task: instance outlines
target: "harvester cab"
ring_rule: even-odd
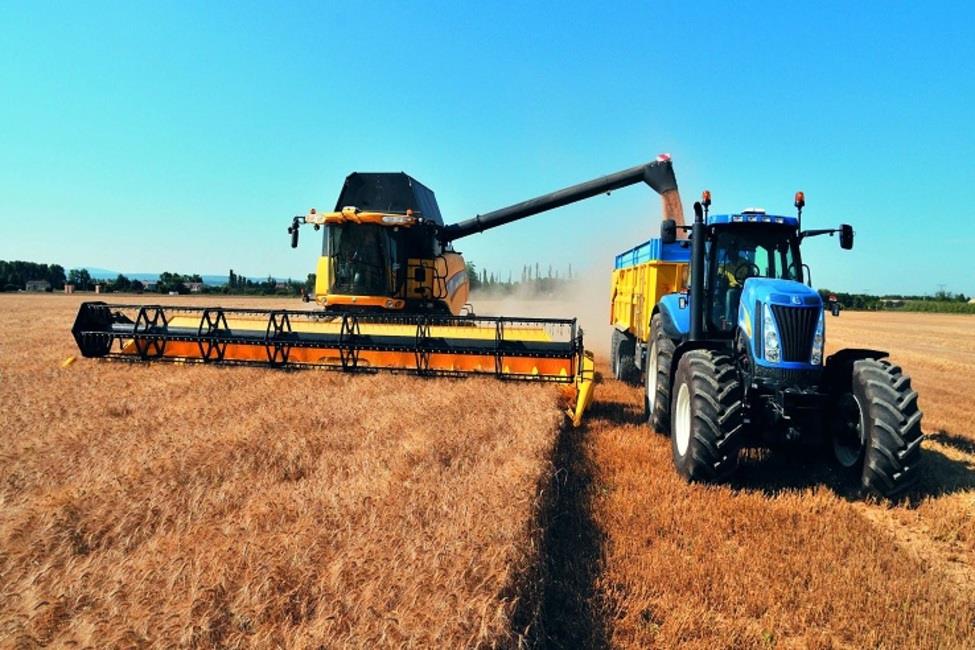
[[[623,380],[642,377],[646,388],[646,412],[651,427],[671,435],[674,461],[679,472],[689,480],[724,480],[734,473],[742,447],[790,444],[830,444],[840,466],[857,476],[865,493],[889,497],[904,493],[916,478],[920,456],[921,416],[909,379],[880,350],[844,349],[824,359],[825,335],[824,301],[812,287],[807,266],[802,263],[801,244],[808,237],[838,234],[841,249],[852,249],[855,233],[848,223],[831,229],[802,230],[801,221],[805,198],[801,192],[795,195],[796,216],[773,215],[755,207],[735,214],[709,215],[710,192],[694,205],[694,222],[686,227],[664,220],[659,238],[618,256],[614,280],[614,366]],[[629,304],[653,305],[638,313]],[[689,241],[677,239],[681,231],[690,235]]]
[[[300,228],[307,224],[323,232],[322,250],[317,263],[314,301],[321,307],[315,311],[206,308],[183,305],[131,305],[90,302],[82,304],[72,331],[83,356],[132,360],[160,360],[325,368],[354,372],[385,370],[444,376],[487,375],[503,379],[552,382],[564,385],[571,420],[577,425],[591,400],[595,360],[585,349],[577,320],[476,316],[467,308],[469,285],[464,259],[452,246],[456,240],[527,217],[631,185],[645,183],[662,195],[665,217],[683,222],[670,157],[662,156],[655,161],[559,190],[457,223],[445,225],[433,191],[405,173],[354,173],[348,176],[332,212],[311,211],[293,218],[288,229],[292,247],[298,247]]]

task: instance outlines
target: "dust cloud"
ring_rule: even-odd
[[[610,307],[611,273],[607,270],[603,272],[587,272],[571,282],[566,284],[556,293],[538,294],[527,288],[520,288],[509,294],[473,292],[470,301],[477,315],[538,318],[576,318],[583,330],[585,347],[596,355],[598,361],[605,361],[608,357],[612,328],[609,322]]]

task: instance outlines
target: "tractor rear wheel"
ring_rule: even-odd
[[[679,362],[674,384],[671,408],[671,438],[674,463],[681,476],[690,481],[720,481],[728,478],[736,471],[744,426],[742,388],[734,363],[728,355],[708,350],[693,350],[684,354]]]
[[[645,413],[650,427],[659,433],[666,434],[670,432],[671,393],[671,371],[673,354],[675,350],[675,343],[664,333],[661,314],[655,314],[651,321],[649,342],[650,346],[645,367]]]
[[[626,383],[633,384],[638,383],[639,373],[635,363],[635,339],[630,335],[614,329],[612,343],[612,370],[615,378]]]
[[[853,363],[851,382],[847,390],[839,395],[832,428],[832,445],[835,458],[841,466],[857,474],[864,495],[892,499],[902,496],[917,480],[922,436],[921,425],[922,413],[918,407],[918,394],[912,389],[910,378],[903,374],[900,367],[885,359],[864,359]]]

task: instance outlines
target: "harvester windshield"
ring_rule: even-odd
[[[385,228],[377,224],[328,224],[325,229],[323,254],[330,258],[332,270],[330,292],[338,294],[383,296],[390,295],[394,288],[391,281],[395,256],[394,245]]]
[[[709,262],[708,286],[712,288],[715,298],[712,302],[709,327],[718,331],[731,331],[737,320],[737,310],[743,284],[750,277],[759,277],[802,281],[802,267],[799,254],[799,244],[793,227],[774,224],[735,224],[731,226],[718,226],[710,249]]]

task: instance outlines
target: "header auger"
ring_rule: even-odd
[[[463,237],[634,184],[645,183],[663,196],[664,217],[683,222],[676,183],[669,156],[662,155],[652,162],[572,186],[453,224],[445,225],[433,191],[404,173],[353,173],[348,176],[332,212],[310,212],[293,218],[289,230],[292,247],[298,247],[300,227],[306,223],[324,231],[322,253],[317,263],[314,299],[320,310],[256,310],[209,307],[83,303],[72,331],[83,356],[141,361],[161,360],[227,364],[254,364],[291,368],[312,367],[357,372],[386,370],[440,376],[487,375],[503,379],[563,383],[572,405],[568,414],[577,425],[591,400],[594,357],[584,349],[582,331],[575,320],[474,316],[468,304],[469,284],[465,262],[452,243]]]

